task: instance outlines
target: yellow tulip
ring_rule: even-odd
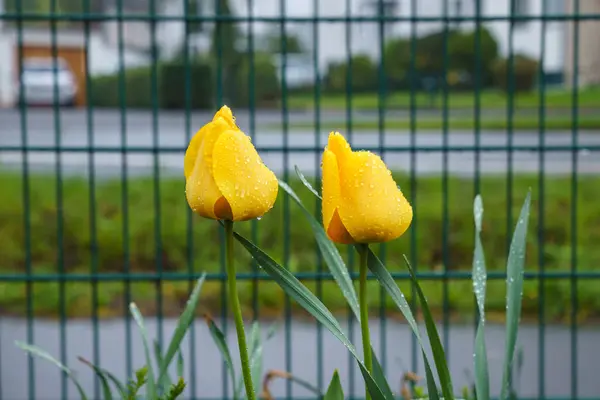
[[[186,198],[193,211],[206,218],[222,220],[243,221],[261,217],[273,207],[278,193],[278,182],[274,173],[265,166],[248,136],[241,131],[236,124],[232,111],[224,105],[215,115],[212,121],[203,126],[192,138],[186,151],[184,161],[184,173],[186,180]]]
[[[323,223],[328,236],[332,241],[343,244],[387,242],[401,236],[409,228],[413,215],[412,208],[396,184],[388,168],[380,157],[368,151],[353,151],[343,136],[335,131],[329,134],[328,143],[323,154],[322,167],[323,171],[322,188],[323,201],[322,205]]]

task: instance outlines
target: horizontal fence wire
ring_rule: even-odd
[[[328,50],[319,43],[330,24],[344,24],[343,55],[336,61],[345,65],[340,82],[339,128],[354,147],[375,152],[387,160],[401,157],[407,160],[402,186],[416,213],[409,232],[400,239],[420,281],[440,284],[439,304],[441,336],[449,360],[473,357],[454,346],[452,321],[457,294],[453,286],[471,280],[469,265],[458,265],[452,250],[465,226],[472,226],[472,220],[455,223],[456,196],[486,194],[485,157],[498,152],[505,163],[493,195],[503,197],[497,209],[486,210],[486,215],[503,215],[503,226],[489,227],[502,232],[489,247],[508,251],[522,185],[515,184],[522,173],[515,167],[517,155],[525,154],[538,165],[532,176],[536,225],[530,224],[529,268],[523,278],[536,286],[527,293],[538,301],[527,310],[537,329],[533,346],[537,374],[530,375],[535,395],[518,398],[585,399],[579,394],[585,371],[578,356],[587,350],[578,344],[585,314],[597,318],[599,309],[583,309],[579,293],[580,283],[597,285],[600,275],[592,255],[583,262],[581,255],[592,248],[582,235],[592,232],[582,217],[596,218],[580,178],[583,161],[600,158],[600,143],[582,139],[583,109],[598,113],[597,102],[587,107],[580,97],[580,25],[600,22],[600,12],[583,12],[580,0],[565,1],[562,12],[549,13],[550,1],[539,1],[539,11],[518,14],[521,0],[505,0],[507,13],[491,13],[483,7],[490,2],[474,0],[472,15],[451,15],[452,0],[440,0],[440,15],[419,15],[419,0],[404,0],[397,15],[386,15],[387,0],[373,0],[374,15],[357,15],[355,0],[326,0],[344,3],[343,12],[328,16],[318,0],[310,1],[310,15],[293,15],[289,0],[272,0],[273,15],[258,15],[259,0],[181,1],[183,15],[165,15],[159,6],[169,0],[149,0],[141,13],[127,9],[128,0],[114,0],[114,9],[102,13],[92,7],[92,0],[83,0],[77,12],[62,10],[60,0],[50,0],[43,12],[31,11],[31,1],[0,0],[0,22],[7,31],[15,29],[15,65],[26,59],[27,29],[33,25],[49,34],[49,54],[56,67],[61,47],[58,37],[63,25],[80,29],[85,49],[92,47],[92,30],[102,23],[116,23],[117,80],[114,107],[108,110],[92,104],[100,90],[91,70],[92,58],[85,52],[82,110],[65,109],[58,101],[60,92],[55,67],[50,110],[33,110],[24,102],[24,81],[18,78],[17,108],[0,113],[18,114],[19,134],[14,142],[0,137],[0,156],[21,156],[19,162],[0,165],[7,176],[19,175],[20,205],[18,216],[22,241],[19,260],[0,273],[2,288],[22,287],[24,304],[16,314],[27,321],[22,339],[32,343],[41,336],[38,288],[57,283],[58,344],[53,352],[63,363],[72,358],[69,312],[69,288],[79,281],[89,288],[90,360],[101,366],[111,357],[103,336],[102,307],[106,307],[106,285],[121,283],[124,288],[114,296],[124,328],[122,365],[130,375],[140,357],[132,352],[138,336],[127,306],[136,299],[135,286],[147,282],[153,287],[149,307],[157,321],[153,336],[161,346],[169,340],[168,311],[173,282],[187,283],[188,293],[203,272],[199,252],[220,245],[208,261],[207,284],[218,284],[210,295],[216,303],[221,327],[226,336],[233,334],[228,317],[223,229],[198,230],[198,219],[186,207],[181,239],[185,248],[173,272],[169,254],[171,204],[164,204],[164,192],[174,175],[161,165],[161,155],[183,156],[187,146],[178,144],[183,136],[187,144],[199,128],[197,110],[202,107],[207,121],[217,107],[232,102],[243,87],[247,94],[245,131],[256,144],[268,133],[279,140],[275,145],[256,145],[257,152],[277,156],[283,181],[295,183],[293,154],[314,155],[314,176],[308,177],[316,188],[321,187],[320,156],[326,143],[323,135],[329,132],[327,86],[331,77],[319,62]],[[302,231],[295,218],[296,205],[284,193],[276,212],[277,230],[266,230],[266,219],[249,223],[246,233],[255,244],[269,246],[278,260],[325,302],[333,280],[308,230]],[[303,341],[295,315],[297,307],[287,296],[277,300],[283,322],[276,366],[296,374],[299,345],[316,349],[313,364],[301,372],[321,390],[326,389],[332,364],[326,333],[319,324],[314,326],[314,341]],[[450,34],[464,23],[473,31],[472,102],[463,107],[473,119],[466,144],[451,144],[454,90],[447,79],[452,68]],[[484,27],[494,23],[507,24],[505,46],[498,50],[505,59],[506,100],[496,107],[503,119],[501,144],[485,144],[485,94],[491,90],[484,74]],[[549,134],[553,115],[546,78],[547,31],[557,23],[573,34],[563,41],[571,47],[572,74],[561,85],[570,102],[564,107],[569,123],[562,126],[563,143],[554,143]],[[191,325],[186,354],[186,399],[232,399],[234,385],[222,360],[216,367],[193,361],[211,344],[198,324]],[[527,144],[519,143],[518,43],[515,38],[517,27],[529,23],[540,24],[539,60],[533,90],[538,100],[530,107],[538,122]],[[372,317],[377,319],[379,360],[386,371],[423,371],[415,337],[400,362],[394,354],[397,339],[389,333],[395,329],[383,287],[372,291]],[[163,110],[159,25],[183,23],[181,90],[178,110]],[[86,186],[85,241],[83,268],[73,270],[70,238],[73,225],[69,185],[73,182],[64,169],[70,166],[62,157],[71,153],[88,155],[81,173]],[[356,127],[364,91],[354,88],[360,65],[352,46],[357,37],[352,27],[372,25],[375,75],[369,93],[374,99],[368,134]],[[10,391],[3,354],[11,354],[0,340],[0,400],[15,400],[5,393],[41,400],[74,398],[75,391],[63,373],[50,396],[40,385],[40,361],[26,360],[26,389]],[[432,96],[415,78],[423,67],[418,55],[422,34],[417,27],[434,23],[444,39],[436,57],[438,79],[432,117],[422,113],[422,95]],[[310,39],[305,66],[314,75],[308,91],[308,106],[296,107],[289,69],[294,44],[288,28],[303,23]],[[125,23],[148,24],[148,79],[139,88],[127,84]],[[262,39],[256,29],[266,23],[275,33],[280,63],[274,66],[279,98],[266,106],[258,101]],[[210,106],[196,107],[195,65],[198,57],[191,49],[192,27],[209,23],[211,47],[204,56],[211,57]],[[568,332],[568,356],[563,357],[569,374],[549,379],[552,356],[549,309],[562,300]],[[392,87],[386,66],[386,46],[392,38],[387,27],[396,24],[408,28],[403,36],[409,58],[405,73],[411,78],[404,88]],[[253,260],[236,277],[248,288],[243,302],[250,320],[263,320],[264,293],[270,280]],[[426,198],[418,166],[421,153],[441,153],[438,202],[433,205]],[[107,241],[102,225],[110,219],[102,199],[105,179],[116,182],[119,223],[111,234],[119,239]],[[557,190],[548,171],[557,153],[563,153],[569,167],[560,177],[568,203],[559,205],[560,215],[547,214]],[[144,190],[152,209],[138,210],[137,173],[129,155],[150,154]],[[334,359],[344,370],[348,399],[362,399],[360,375],[351,356]],[[153,221],[142,238],[152,250],[143,256],[149,271],[139,272],[137,216],[142,211]],[[473,174],[456,184],[452,179],[452,154],[472,153]],[[44,223],[56,230],[43,240],[56,249],[51,260],[39,260],[38,218],[44,218]],[[402,145],[385,143],[394,131],[388,124],[400,107],[406,114]],[[184,113],[183,124],[177,122],[178,140],[164,141],[162,115]],[[150,140],[134,145],[127,140],[138,133],[127,117],[135,112],[151,115],[142,128]],[[39,176],[52,179],[51,210],[38,211]],[[79,133],[85,144],[69,144],[63,133],[70,129],[69,113],[84,113]],[[97,125],[105,113],[116,113],[114,145],[102,144],[101,134],[108,128]],[[434,144],[420,143],[420,121],[429,117],[439,121]],[[97,155],[117,154],[118,178],[104,178]],[[289,380],[279,388],[276,398],[309,399]],[[36,143],[36,117],[47,112],[53,117],[43,129],[49,144]],[[382,260],[391,264],[399,249],[391,243],[372,247]],[[341,251],[352,279],[357,280],[356,256],[350,249]],[[128,98],[143,89],[149,104],[141,111],[129,105]],[[506,280],[506,273],[496,265],[487,273],[491,286]],[[111,243],[120,254],[110,259],[119,266],[106,272],[104,257],[111,249],[101,243]],[[349,339],[356,342],[356,322],[344,302]],[[301,110],[305,140],[293,144],[297,114]],[[404,286],[410,283],[409,273],[391,267],[391,276]],[[236,65],[246,62],[247,74],[241,83],[232,83]],[[266,107],[278,120],[267,129],[259,120]],[[389,98],[399,92],[409,95],[403,107],[391,106]],[[207,394],[199,375],[218,370]],[[231,27],[239,25],[245,50],[237,50]],[[41,172],[36,166],[36,156],[56,155]],[[560,378],[568,389],[550,394],[548,384]],[[312,199],[306,203],[317,219],[321,218],[320,200]],[[442,244],[434,249],[424,248],[428,232]],[[413,312],[420,313],[414,288],[408,287]],[[479,317],[475,307],[465,307],[472,319],[474,332]],[[207,14],[191,10],[200,3],[214,6]],[[439,215],[435,221],[419,218],[435,208]],[[93,399],[101,398],[101,385],[93,380]],[[357,145],[365,134],[373,138],[369,145]],[[297,271],[300,263],[309,263],[311,271]],[[562,219],[564,223],[558,231],[552,219]],[[0,324],[0,338],[11,332]],[[236,7],[245,8],[245,15],[235,15]],[[551,293],[560,286],[562,298]],[[568,243],[557,250],[555,241]],[[298,239],[311,244],[299,247]],[[593,127],[586,135],[598,134]]]

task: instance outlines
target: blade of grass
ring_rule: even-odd
[[[384,289],[392,299],[407,321],[420,346],[426,371],[426,378],[429,392],[433,390],[431,400],[437,400],[437,391],[429,360],[425,352],[425,347],[418,326],[411,309],[404,295],[389,272],[375,254],[369,249],[367,264],[369,269],[377,279]]]
[[[439,337],[429,306],[415,274],[406,256],[404,256],[404,259],[410,274],[412,281],[414,285],[422,307],[425,324],[439,379],[442,392],[445,400],[452,400],[454,397],[452,384],[444,350]]]
[[[294,201],[298,204],[308,220],[314,233],[317,244],[324,260],[347,302],[351,308],[357,319],[360,319],[358,299],[356,292],[347,268],[336,247],[328,238],[326,233],[321,224],[305,207],[300,199],[290,186],[281,180],[278,185],[287,192]],[[304,182],[307,181],[297,169],[297,172]]]
[[[177,374],[179,378],[183,378],[184,372],[184,359],[181,350],[178,351],[177,360]]]
[[[75,385],[79,393],[82,400],[87,400],[87,397],[82,387],[78,381],[75,377],[71,370],[47,352],[37,346],[28,344],[20,341],[15,341],[16,346],[20,348],[31,355],[44,359],[52,363],[64,372],[65,372]]]
[[[501,393],[501,400],[507,400],[510,387],[510,382],[509,378],[512,366],[521,312],[524,268],[526,249],[527,230],[530,210],[531,196],[531,191],[529,190],[521,210],[517,225],[512,238],[507,263],[506,333],[506,351],[503,366],[503,373]]]
[[[393,392],[385,376],[385,374],[376,356],[374,348],[371,345],[372,361],[372,376],[375,381],[379,386],[383,392],[386,398],[394,398]]]
[[[165,393],[172,385],[172,381],[167,371],[161,377],[160,375],[157,381],[157,384],[161,391],[161,393]],[[164,364],[161,347],[157,340],[154,340],[153,345],[155,357],[159,368]]]
[[[214,321],[208,314],[204,317],[210,332],[212,338],[220,352],[223,358],[227,368],[230,374],[232,385],[236,385],[236,376],[231,355],[229,348],[227,344],[226,339],[223,333],[217,326]],[[238,399],[237,390],[234,393],[234,399]]]
[[[194,318],[196,309],[202,286],[204,282],[206,274],[204,272],[197,282],[192,292],[180,317],[174,333],[163,359],[159,367],[158,381],[160,381],[167,372],[169,366],[180,347],[181,343],[191,324]]]
[[[152,366],[152,362],[150,354],[150,348],[148,336],[145,326],[143,318],[136,304],[132,302],[129,307],[132,315],[139,328],[143,343],[145,356],[147,367],[147,392],[146,394],[148,398],[153,399],[158,398],[157,393],[156,383],[154,375]]]
[[[489,383],[489,377],[487,355],[485,340],[485,301],[487,276],[484,252],[481,237],[483,210],[484,212],[481,196],[477,195],[474,202],[475,240],[475,245],[472,276],[473,286],[479,313],[479,320],[475,340],[474,364],[475,372],[475,385],[478,400],[490,400]]]
[[[100,380],[103,391],[103,398],[106,400],[112,400],[112,395],[109,383],[109,378],[103,370],[87,360],[81,357],[78,357],[79,361],[88,366],[92,369]],[[126,396],[125,392],[121,391],[122,398]],[[119,386],[116,387],[120,390]]]
[[[343,390],[339,376],[337,368],[334,372],[333,376],[323,400],[344,400],[344,395]]]
[[[258,391],[260,387],[263,367],[263,361],[262,354],[263,348],[260,335],[261,335],[260,325],[256,320],[252,326],[251,330],[250,339],[250,364],[253,386]]]
[[[295,171],[297,175],[306,188],[312,192],[316,197],[322,200],[322,198],[317,191],[308,181],[305,177],[300,170],[296,164],[295,167]]]
[[[374,400],[386,399],[381,389],[369,373],[358,355],[357,351],[344,334],[339,323],[331,313],[315,295],[311,292],[287,270],[277,263],[259,248],[239,234],[234,232],[235,237],[246,249],[263,269],[269,275],[278,283],[281,288],[301,306],[320,322],[326,328],[347,348],[356,360],[358,364],[370,394]]]

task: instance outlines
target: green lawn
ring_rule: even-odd
[[[525,115],[515,115],[510,125],[507,117],[499,117],[485,116],[480,119],[479,126],[481,130],[507,130],[511,125],[514,130],[529,131],[539,131],[542,127],[537,116]],[[551,131],[556,130],[571,130],[573,126],[573,119],[569,116],[547,116],[543,125],[545,130]],[[444,122],[442,118],[420,117],[416,115],[415,124],[415,130],[444,130]],[[600,130],[600,114],[596,115],[587,115],[578,117],[576,127],[580,130]],[[457,129],[474,130],[476,126],[475,118],[456,117],[458,118],[449,118],[446,125],[448,129]],[[384,128],[388,130],[400,130],[407,131],[412,128],[411,119],[385,118]],[[351,129],[361,131],[376,131],[380,128],[377,120],[354,119],[351,123]],[[341,120],[337,121],[325,120],[320,123],[320,128],[325,131],[333,130],[344,131],[348,130],[348,122]],[[315,129],[315,121],[292,121],[289,126],[292,129]],[[265,124],[262,128],[274,131],[281,129],[281,124]]]
[[[432,98],[429,94],[420,92],[411,97],[410,92],[394,92],[389,94],[383,105],[389,109],[400,108],[409,109],[413,100],[417,108],[435,107],[441,109],[445,106],[442,92]],[[568,90],[547,89],[545,99],[545,108],[571,108],[573,104],[573,92]],[[506,109],[508,97],[504,93],[486,90],[480,93],[480,106],[485,109],[495,108]],[[474,109],[476,96],[473,92],[457,92],[448,94],[448,108],[453,109]],[[352,107],[356,109],[377,109],[381,103],[377,93],[352,93],[351,98]],[[578,98],[578,107],[583,108],[600,108],[600,87],[579,89]],[[331,110],[344,110],[348,107],[346,94],[322,94],[319,101],[320,108]],[[287,107],[298,109],[314,109],[314,93],[293,93],[288,95]],[[536,90],[528,93],[517,94],[514,100],[514,108],[536,108],[541,106],[539,92]]]
[[[99,182],[95,194],[96,242],[91,234],[89,184],[82,178],[63,177],[62,237],[57,237],[56,179],[51,175],[35,175],[30,178],[30,249],[32,273],[47,275],[61,270],[67,274],[87,274],[93,269],[102,274],[151,273],[160,268],[167,274],[206,271],[214,275],[222,271],[218,226],[216,222],[194,217],[192,225],[188,225],[189,209],[185,200],[183,179],[163,179],[159,185],[160,215],[156,216],[154,199],[155,187],[152,179],[129,179],[127,190],[127,215],[122,206],[122,188],[119,179]],[[401,255],[414,256],[420,272],[442,272],[444,263],[450,271],[467,272],[471,269],[474,237],[472,204],[474,193],[472,180],[449,177],[447,198],[442,191],[443,183],[440,177],[422,177],[412,186],[407,175],[397,174],[396,179],[415,206],[415,219],[407,235],[386,245],[386,265],[393,272],[405,272]],[[507,231],[511,233],[527,188],[534,188],[526,271],[536,272],[541,255],[548,273],[569,272],[571,265],[570,178],[546,177],[544,202],[545,246],[540,254],[537,239],[539,197],[537,176],[518,176],[514,178],[511,226],[507,226],[507,181],[503,176],[484,176],[480,183],[485,207],[483,234],[487,265],[490,271],[503,271],[506,259]],[[290,202],[288,218],[284,218],[285,204],[280,197],[273,210],[257,222],[257,243],[277,261],[287,260],[287,268],[301,276],[310,289],[317,290],[317,283],[309,276],[321,267],[317,263],[316,248],[309,225],[297,206]],[[121,280],[100,280],[95,301],[90,281],[66,282],[64,302],[68,316],[88,317],[96,300],[100,317],[124,315],[129,300],[137,301],[146,316],[156,313],[156,283],[133,280],[129,288],[132,297],[126,297],[128,287]],[[24,207],[21,174],[0,173],[3,195],[0,204],[0,274],[25,273]],[[578,270],[583,271],[600,271],[600,209],[597,205],[600,197],[600,177],[580,177],[577,201],[577,220]],[[548,278],[544,282],[547,297],[540,299],[538,280],[526,280],[523,310],[526,319],[538,316],[538,303],[543,300],[548,321],[568,320],[570,313],[571,286],[569,280]],[[239,285],[245,313],[252,313],[252,296],[255,290],[258,295],[256,304],[262,316],[281,317],[283,310],[283,293],[274,282],[241,280]],[[54,281],[34,282],[32,293],[34,313],[39,316],[56,316],[61,308],[60,283]],[[448,308],[456,318],[472,321],[474,306],[470,281],[452,278],[448,283]],[[5,314],[24,315],[26,308],[26,285],[20,282],[0,281],[0,311]],[[581,319],[600,317],[599,280],[583,279],[578,282],[578,309]],[[188,282],[167,280],[161,284],[163,309],[166,315],[178,315],[189,294]],[[204,286],[199,311],[218,314],[221,306],[223,283],[212,278]],[[489,281],[487,305],[491,319],[504,314],[504,280]],[[323,281],[321,293],[325,304],[336,313],[347,312],[343,296],[332,281]],[[431,306],[439,313],[444,301],[442,280],[422,281]],[[291,184],[310,209],[314,210],[316,199],[295,179]],[[393,303],[373,295],[370,299],[374,316],[382,309],[394,311]],[[237,264],[241,273],[251,272],[251,259],[237,246]],[[251,223],[239,223],[236,228],[244,235],[251,235]],[[412,291],[406,278],[398,281],[409,299]],[[284,235],[289,235],[289,256],[284,259]],[[61,265],[57,265],[59,240],[64,250]],[[444,200],[448,202],[447,226],[442,217]],[[340,245],[341,255],[348,260],[349,248]],[[445,225],[448,233],[446,253],[442,239]],[[126,221],[128,236],[123,240],[123,225]],[[158,235],[161,247],[154,246]],[[294,304],[294,313],[303,314]],[[283,228],[287,219],[290,228]]]

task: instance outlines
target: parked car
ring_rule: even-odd
[[[22,68],[20,76],[23,92],[23,103],[26,105],[51,105],[55,103],[65,106],[74,106],[77,93],[77,86],[75,76],[68,64],[64,59],[58,58],[55,63],[52,58],[28,58],[22,61]],[[20,100],[20,93],[21,85],[17,79],[16,86],[16,91],[17,105]]]

